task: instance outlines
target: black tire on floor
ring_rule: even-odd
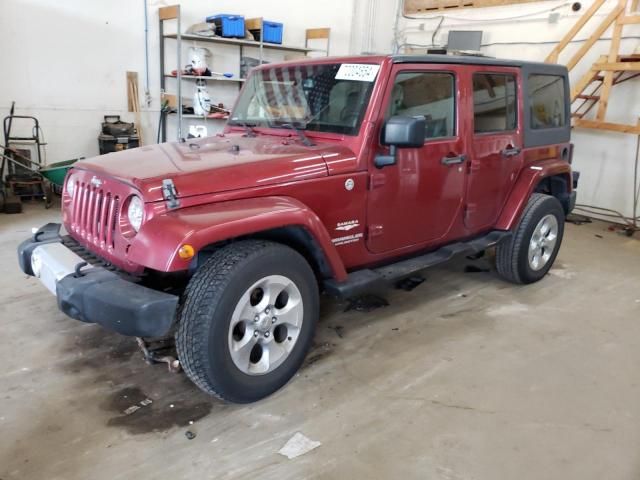
[[[511,282],[519,284],[527,284],[535,282],[543,278],[552,266],[560,248],[563,236],[564,228],[565,214],[561,204],[555,197],[538,193],[534,193],[529,200],[524,210],[519,224],[513,233],[512,237],[499,244],[496,250],[496,264],[497,270],[501,277]],[[531,238],[539,222],[548,215],[553,215],[557,221],[558,228],[557,239],[550,257],[544,266],[537,270],[531,268],[528,257]]]
[[[317,283],[313,272],[307,261],[296,251],[281,244],[260,240],[247,240],[230,244],[216,251],[198,270],[191,279],[185,292],[176,335],[176,343],[179,360],[188,377],[205,392],[227,401],[237,403],[249,403],[270,395],[287,383],[300,367],[310,347],[319,314],[319,296]],[[229,343],[229,331],[232,315],[242,296],[254,283],[271,275],[282,275],[293,281],[300,293],[303,302],[302,323],[296,342],[285,360],[272,371],[259,375],[251,375],[240,370],[232,360]]]

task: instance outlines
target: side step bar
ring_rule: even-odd
[[[475,254],[495,245],[513,234],[508,231],[493,231],[485,235],[465,242],[458,242],[447,245],[437,250],[425,254],[373,269],[362,269],[350,273],[346,281],[340,283],[333,280],[328,280],[324,282],[325,291],[331,295],[341,298],[348,298],[365,292],[382,288],[393,282],[420,271],[447,261],[453,257],[462,254]]]

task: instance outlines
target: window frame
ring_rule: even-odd
[[[397,79],[399,75],[415,73],[418,74],[445,74],[451,76],[453,79],[452,90],[454,104],[453,105],[453,134],[448,136],[432,137],[425,137],[425,144],[435,141],[449,140],[458,138],[458,110],[460,103],[457,96],[459,79],[458,76],[458,72],[451,70],[427,70],[412,68],[410,69],[398,70],[390,83],[390,91],[392,91]],[[387,115],[391,99],[391,95],[389,95],[383,111],[383,125],[388,120]]]
[[[371,82],[366,82],[368,85],[367,101],[363,103],[363,108],[356,124],[351,131],[340,131],[311,129],[303,128],[304,134],[323,135],[334,137],[358,137],[361,133],[375,94],[376,89],[380,78],[380,72],[378,72],[375,79]],[[231,111],[227,124],[231,127],[242,126],[234,121],[233,115],[241,105],[245,89],[245,85],[250,86],[250,82],[259,76],[272,69],[283,69],[292,67],[295,65],[277,64],[269,65],[260,68],[256,68],[251,71],[244,84],[242,89],[237,98]],[[332,61],[334,62],[318,62],[308,65],[323,67],[340,66],[346,62]],[[280,129],[280,122],[270,125],[257,125],[253,128],[274,129]],[[364,65],[381,65],[377,63],[365,62],[355,62]],[[249,104],[255,97],[255,93],[248,101],[246,108],[248,110]],[[243,122],[253,123],[250,119],[244,118]],[[338,124],[331,125],[326,124],[331,127],[343,127]],[[259,79],[255,80],[265,82],[265,78]],[[288,121],[286,123],[292,123]]]
[[[519,100],[519,95],[518,76],[515,72],[511,72],[488,70],[475,70],[471,72],[471,89],[472,93],[471,104],[473,122],[473,132],[474,136],[502,134],[507,134],[517,132],[520,126],[519,115],[520,117]],[[476,123],[474,91],[473,87],[474,81],[474,77],[477,75],[492,75],[509,76],[513,78],[515,87],[514,94],[514,99],[515,109],[514,107],[515,124],[513,128],[509,129],[502,129],[477,132],[475,127]]]
[[[549,129],[564,128],[567,124],[568,119],[563,108],[563,119],[564,121],[562,125],[554,126],[547,126],[537,127],[533,126],[533,122],[534,112],[533,108],[534,104],[533,100],[533,96],[535,92],[531,89],[527,87],[527,91],[526,93],[531,106],[528,113],[529,115],[529,120],[532,130],[542,130]],[[535,76],[540,77],[552,77],[562,81],[562,86],[560,87],[564,90],[564,77],[560,75],[556,75],[545,73],[532,73],[534,72],[528,74],[527,81],[527,86],[529,87],[531,84],[531,77]],[[548,86],[555,82],[555,80],[547,85]],[[565,99],[560,98],[561,101]]]
[[[564,65],[548,64],[526,63],[521,67],[522,85],[522,97],[524,114],[523,116],[524,122],[523,126],[524,146],[526,148],[561,144],[570,142],[571,136],[571,106],[569,81],[567,68]],[[563,77],[564,83],[564,91],[565,125],[560,127],[551,127],[534,129],[532,127],[530,114],[532,107],[531,97],[529,93],[529,77],[532,75],[550,75]]]

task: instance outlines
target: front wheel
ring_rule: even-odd
[[[499,274],[504,278],[514,283],[525,284],[532,283],[543,278],[552,266],[560,248],[564,230],[565,214],[561,204],[555,197],[538,193],[534,193],[529,200],[522,215],[522,219],[511,238],[499,244],[496,250],[496,266]]]
[[[281,244],[258,240],[249,240],[231,244],[218,250],[194,275],[188,285],[180,314],[176,342],[179,358],[186,373],[201,389],[224,400],[239,403],[253,402],[267,396],[279,389],[297,372],[310,346],[319,313],[319,294],[314,274],[306,260],[295,251]]]

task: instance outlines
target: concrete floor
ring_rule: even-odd
[[[606,224],[568,225],[563,248],[551,274],[535,285],[519,287],[505,283],[489,272],[463,272],[468,264],[485,265],[465,260],[426,272],[426,281],[412,291],[391,290],[385,295],[390,305],[367,313],[345,310],[345,303],[325,301],[314,348],[301,372],[284,389],[264,401],[248,406],[225,405],[204,395],[181,374],[169,374],[163,365],[147,366],[131,340],[67,318],[56,310],[54,298],[35,280],[18,273],[14,246],[30,233],[30,227],[58,219],[58,213],[34,205],[20,216],[0,215],[0,260],[4,274],[0,279],[0,393],[0,479],[222,479],[235,478],[288,479],[317,478],[488,479],[635,479],[640,477],[640,242],[606,230]],[[298,431],[323,445],[292,461],[275,453]],[[154,402],[129,415],[122,414],[125,409],[149,397]],[[184,434],[189,430],[197,435],[190,441]]]

